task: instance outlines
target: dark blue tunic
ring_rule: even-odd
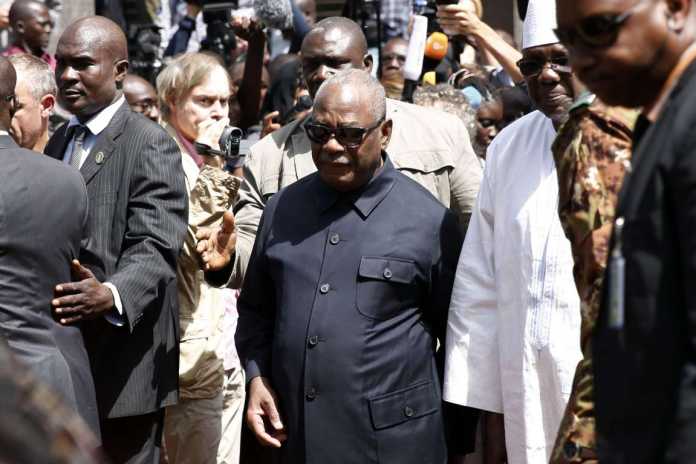
[[[249,379],[259,375],[269,378],[279,397],[281,414],[289,435],[281,450],[282,463],[357,463],[423,464],[447,462],[441,405],[441,390],[435,363],[435,338],[444,336],[451,291],[461,243],[456,217],[422,187],[397,171],[388,159],[380,173],[361,191],[343,195],[326,186],[315,173],[302,179],[273,196],[265,209],[238,305],[239,319],[236,342]]]

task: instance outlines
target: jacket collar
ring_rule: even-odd
[[[17,144],[12,137],[5,133],[1,133],[0,136],[0,149],[7,149],[18,148]]]
[[[320,213],[324,213],[340,200],[344,200],[353,204],[353,206],[365,220],[386,197],[394,186],[397,172],[387,154],[383,151],[382,155],[384,163],[380,171],[369,181],[367,185],[356,191],[343,193],[335,190],[323,182],[317,173],[314,178],[315,202]]]

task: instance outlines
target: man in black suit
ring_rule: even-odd
[[[247,423],[262,445],[280,448],[278,463],[443,463],[447,462],[440,383],[435,360],[436,336],[443,340],[452,286],[461,243],[457,219],[424,188],[395,169],[385,150],[392,133],[392,120],[387,117],[384,91],[378,81],[363,70],[345,70],[326,81],[317,92],[312,116],[305,127],[312,143],[312,158],[318,170],[272,196],[265,209],[238,304],[239,318],[236,342],[248,379]]]
[[[593,340],[598,453],[601,463],[696,463],[696,272],[696,72],[696,6],[693,0],[608,1],[598,0],[558,0],[558,36],[569,50],[572,66],[584,83],[608,104],[643,108],[634,131],[633,165],[620,194],[602,301]]]
[[[157,462],[163,419],[163,407],[177,402],[178,346],[175,267],[186,229],[187,201],[180,155],[175,143],[161,127],[129,109],[121,89],[128,67],[125,35],[116,24],[104,17],[87,17],[76,21],[65,30],[58,43],[56,76],[61,104],[75,116],[55,133],[46,148],[46,153],[79,169],[86,182],[89,199],[89,237],[82,251],[85,256],[96,256],[103,263],[104,273],[96,276],[76,261],[72,268],[79,281],[57,285],[58,297],[52,302],[63,325],[87,320],[83,328],[93,368],[105,451],[112,461],[134,463]]]
[[[56,392],[65,402],[79,413],[95,434],[99,437],[99,425],[93,379],[89,367],[89,360],[79,328],[62,326],[53,320],[50,308],[54,285],[70,279],[70,261],[78,256],[81,241],[87,221],[87,195],[84,183],[79,174],[55,161],[31,151],[19,147],[8,134],[14,102],[15,70],[6,58],[0,58],[0,182],[0,338],[5,339],[17,358],[33,371],[37,378]]]

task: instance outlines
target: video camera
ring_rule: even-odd
[[[216,150],[207,145],[196,142],[194,145],[198,153],[205,156],[221,156],[227,161],[233,160],[240,156],[240,148],[242,144],[243,131],[239,128],[231,126],[224,127],[224,129],[219,139],[220,150]]]
[[[237,9],[238,5],[237,1],[231,2],[224,2],[213,0],[190,0],[189,3],[195,4],[201,7],[202,11],[203,20],[206,25],[206,37],[201,43],[201,49],[213,52],[223,58],[226,66],[231,65],[231,56],[230,52],[237,47],[236,37],[230,25],[230,17],[231,11]]]

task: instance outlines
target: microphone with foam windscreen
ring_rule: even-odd
[[[424,65],[423,63],[424,72],[435,70],[446,55],[448,50],[448,38],[443,32],[434,32],[427,37],[424,53]]]
[[[253,7],[256,17],[262,21],[268,27],[282,30],[291,29],[293,25],[293,16],[292,7],[289,0],[253,0]]]

